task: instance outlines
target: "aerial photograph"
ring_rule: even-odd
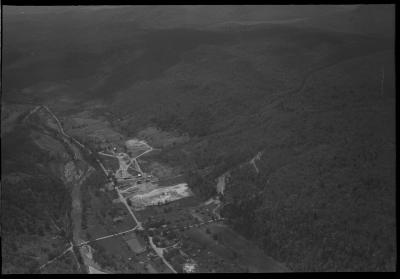
[[[115,5],[27,6],[2,4],[1,32],[1,256],[2,274],[120,274],[171,273],[299,273],[330,272],[395,272],[397,267],[396,210],[396,105],[395,70],[395,4],[309,5]]]

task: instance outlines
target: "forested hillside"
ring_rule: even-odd
[[[161,147],[151,159],[182,171],[195,195],[204,200],[216,195],[217,178],[229,172],[221,214],[234,229],[263,248],[265,252],[295,271],[394,271],[396,258],[395,185],[395,100],[393,6],[359,6],[350,8],[318,9],[275,8],[276,14],[249,8],[222,8],[209,12],[202,7],[120,9],[86,9],[76,13],[71,10],[49,15],[50,24],[38,13],[5,18],[7,43],[4,48],[3,99],[12,102],[32,102],[51,105],[64,121],[65,127],[83,142],[101,144],[95,136],[102,133],[108,142],[114,145],[124,137],[131,138],[148,133],[171,135],[179,139]],[[42,253],[53,253],[61,244],[47,248],[34,246],[47,241],[57,231],[49,220],[53,220],[59,225],[68,223],[68,191],[57,176],[58,164],[71,156],[61,143],[42,131],[34,121],[22,125],[23,115],[4,120],[2,114],[2,199],[11,202],[2,203],[3,235],[7,236],[2,249],[11,255],[14,249],[20,257],[8,257],[3,268],[9,271],[19,265],[30,272]],[[304,16],[302,21],[284,22]],[[186,19],[187,11],[195,17]],[[22,261],[20,254],[31,259]]]
[[[334,271],[341,270],[374,271],[393,271],[395,266],[395,132],[393,79],[380,91],[378,80],[370,75],[374,68],[378,70],[380,61],[390,61],[391,53],[385,53],[342,63],[316,74],[305,90],[286,101],[288,120],[283,122],[281,117],[271,117],[265,129],[269,142],[263,146],[263,156],[256,162],[260,174],[251,166],[233,169],[231,181],[228,186],[226,199],[228,203],[223,211],[232,221],[233,226],[247,236],[258,241],[273,256],[299,271]],[[350,79],[347,72],[359,72],[359,79]],[[282,131],[279,126],[287,126]]]
[[[293,270],[331,270],[394,270],[395,210],[394,198],[395,190],[394,99],[393,50],[384,51],[385,47],[375,45],[363,40],[358,46],[354,44],[347,49],[333,48],[324,61],[321,49],[317,50],[319,66],[314,66],[311,59],[303,59],[315,67],[307,72],[294,68],[296,64],[306,68],[307,64],[297,63],[305,52],[300,50],[295,63],[279,53],[279,66],[283,67],[286,60],[293,72],[293,79],[274,88],[258,88],[254,79],[257,75],[249,75],[249,69],[236,77],[249,77],[236,80],[229,76],[230,71],[229,60],[219,48],[219,55],[208,60],[212,47],[203,52],[197,51],[199,60],[204,62],[193,67],[196,71],[192,75],[187,66],[178,73],[186,74],[183,82],[191,84],[181,91],[169,89],[166,75],[158,92],[155,82],[142,84],[129,91],[135,97],[139,95],[149,99],[143,103],[151,103],[152,96],[156,96],[165,103],[152,113],[144,113],[138,108],[138,114],[152,116],[152,123],[166,130],[179,130],[189,133],[193,138],[191,143],[172,149],[164,155],[166,161],[190,166],[189,175],[192,187],[206,198],[215,194],[215,178],[233,167],[234,174],[225,199],[230,202],[223,211],[232,221],[233,226],[247,236],[257,241],[270,253],[283,262],[288,263]],[[234,168],[254,156],[259,151],[263,151],[263,156],[259,163],[260,174],[250,168],[238,170]],[[206,77],[211,79],[216,76],[221,77],[210,86]],[[224,83],[229,77],[234,86]],[[208,67],[207,60],[212,61],[213,68]],[[264,79],[263,86],[270,86],[269,82]],[[133,117],[137,125],[140,116]],[[300,80],[299,76],[305,78],[304,83]],[[216,67],[218,62],[225,66]],[[137,108],[132,102],[126,102]],[[268,69],[274,66],[270,63]]]
[[[40,273],[39,267],[62,252],[67,247],[71,232],[70,216],[71,200],[69,190],[65,185],[58,174],[61,170],[59,168],[63,161],[62,154],[66,152],[60,143],[45,134],[42,128],[33,122],[22,122],[23,117],[27,114],[22,114],[11,131],[2,135],[2,174],[1,197],[2,245],[2,273]],[[57,270],[69,273],[79,270],[73,258],[67,257],[58,264]],[[52,150],[41,147],[36,142],[40,142]]]

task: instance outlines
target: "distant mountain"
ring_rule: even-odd
[[[339,11],[326,15],[322,15],[308,18],[302,22],[296,23],[297,26],[317,27],[323,29],[334,31],[365,34],[382,36],[394,38],[395,24],[395,5],[370,4],[372,5],[360,5],[353,9],[345,11]]]
[[[211,25],[234,21],[260,21],[283,20],[308,17],[340,11],[347,10],[349,7],[338,5],[305,5],[301,6],[291,5],[217,5],[213,6],[201,5],[193,6],[141,6],[125,10],[125,14],[130,18],[144,27],[149,28],[161,28],[192,27],[200,28]]]
[[[183,28],[190,29],[190,32],[181,32],[182,39],[191,37],[186,41],[194,47],[201,43],[207,44],[207,36],[221,36],[220,42],[224,40],[226,30],[236,31],[262,28],[277,24],[297,27],[327,29],[335,31],[374,34],[390,34],[393,20],[393,5],[366,6],[326,5],[309,5],[297,6],[293,5],[231,6],[170,6],[52,7],[4,7],[4,29],[3,68],[8,70],[4,71],[3,82],[6,97],[11,91],[22,89],[38,81],[70,80],[77,79],[86,86],[90,84],[101,83],[106,75],[118,75],[112,68],[123,61],[125,71],[131,71],[133,76],[146,76],[145,72],[163,68],[151,63],[147,64],[147,57],[151,61],[161,54],[153,55],[147,51],[142,54],[144,44],[149,44],[150,49],[157,48],[155,40],[146,41],[148,37],[155,37],[159,35],[146,35],[161,29],[170,29],[170,33],[156,33],[161,35],[178,34],[171,29]],[[177,53],[169,52],[171,56],[163,60],[162,64],[172,65]],[[185,44],[173,37],[174,48],[186,49]],[[193,28],[208,32],[195,34]],[[124,79],[124,83],[129,83],[129,79]],[[126,69],[134,65],[141,66],[132,68]],[[148,66],[143,68],[142,62]],[[86,79],[92,77],[91,82]],[[75,87],[72,91],[78,91]]]
[[[39,18],[43,16],[49,17],[52,21],[61,22],[69,17],[90,17],[89,20],[100,24],[107,20],[107,23],[116,22],[136,22],[140,27],[147,28],[155,28],[159,29],[189,27],[201,28],[206,26],[228,22],[291,20],[297,18],[305,18],[331,14],[331,13],[347,11],[355,8],[355,5],[254,5],[169,5],[165,6],[161,5],[153,5],[151,6],[141,5],[135,6],[90,6],[68,7],[59,6],[53,7],[21,7],[5,6],[5,18],[12,20],[26,20]]]

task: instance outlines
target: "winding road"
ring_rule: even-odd
[[[153,238],[149,236],[148,238],[151,246],[157,255],[161,258],[164,263],[173,273],[177,273],[176,271],[168,261],[164,258],[163,253],[165,248],[160,248],[155,245],[153,241]]]

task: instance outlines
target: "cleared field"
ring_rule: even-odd
[[[145,252],[147,248],[146,245],[146,243],[141,238],[137,236],[135,232],[131,232],[129,233],[122,236],[122,237],[130,248],[134,253],[139,254]]]
[[[135,157],[140,155],[142,153],[150,149],[149,145],[144,141],[142,140],[134,139],[130,139],[125,142],[126,150],[127,148],[127,153],[130,154],[131,157]]]
[[[153,183],[144,183],[140,184],[137,184],[133,186],[127,186],[122,189],[126,191],[122,193],[123,197],[125,197],[139,195],[147,193],[158,188],[158,185],[157,185]]]
[[[191,196],[192,194],[186,183],[182,183],[177,185],[155,189],[147,193],[139,195],[136,195],[130,198],[130,200],[135,208],[142,208],[147,206],[163,204],[167,203],[187,197]]]

